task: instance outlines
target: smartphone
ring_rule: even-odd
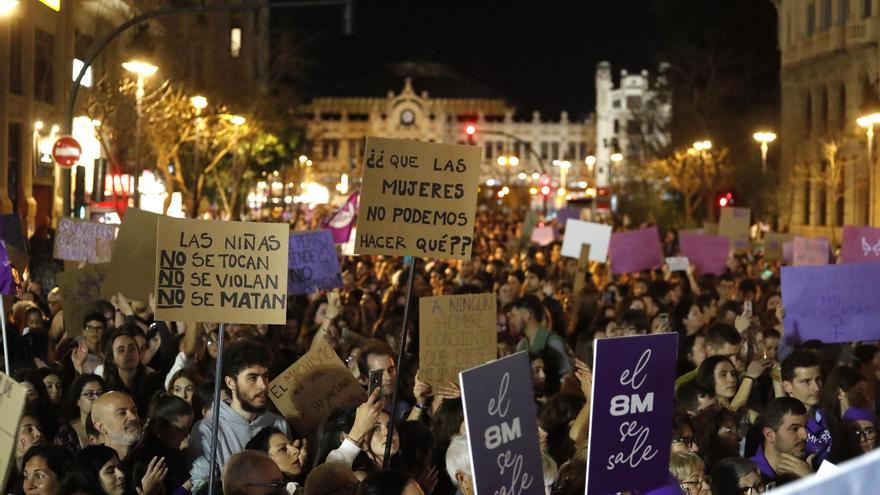
[[[368,398],[373,395],[374,389],[381,388],[384,372],[383,368],[379,370],[374,370],[369,372]]]
[[[603,297],[603,304],[606,305],[613,305],[614,301],[614,295],[615,294],[610,291],[605,291]]]
[[[753,305],[751,301],[745,301],[743,304],[743,308],[744,312],[748,312],[749,314],[753,314],[752,309],[753,311]]]

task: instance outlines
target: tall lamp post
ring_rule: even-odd
[[[140,206],[139,181],[142,170],[141,159],[141,123],[143,112],[143,101],[145,93],[145,80],[157,72],[158,67],[148,62],[141,60],[133,60],[122,63],[122,67],[129,72],[136,75],[136,108],[135,149],[134,189],[135,199],[135,206]]]
[[[769,147],[769,143],[775,141],[777,136],[774,132],[768,131],[760,131],[753,134],[753,138],[760,143],[760,147],[762,160],[762,173],[766,173],[767,167],[767,158]]]
[[[868,202],[869,206],[866,221],[869,225],[874,226],[874,214],[875,206],[874,202],[875,196],[875,177],[873,153],[873,148],[874,128],[880,121],[880,113],[872,113],[859,117],[857,120],[858,125],[866,130],[867,144],[867,165],[869,178],[868,179]]]
[[[519,165],[519,158],[514,155],[502,154],[497,157],[496,162],[499,167],[505,171],[505,185],[510,186],[511,184],[511,170]]]

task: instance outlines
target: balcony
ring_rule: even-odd
[[[833,26],[822,32],[817,33],[810,37],[804,38],[790,45],[783,47],[781,60],[783,67],[797,64],[818,57],[829,55],[835,52],[847,50],[868,44],[877,44],[880,39],[878,35],[877,18],[851,22],[845,26]]]

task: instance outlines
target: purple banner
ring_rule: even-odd
[[[344,204],[325,221],[322,227],[328,229],[332,234],[332,238],[336,244],[343,244],[349,241],[350,236],[356,220],[359,206],[359,192],[352,193]]]
[[[610,247],[612,272],[616,274],[640,271],[657,267],[663,265],[664,259],[657,226],[643,229],[623,232],[616,232],[611,234]]]
[[[701,234],[682,234],[679,239],[681,254],[687,257],[694,266],[696,271],[701,274],[713,274],[720,275],[725,271],[730,249],[730,241],[727,237],[721,236]]]
[[[880,228],[848,226],[844,226],[843,230],[841,251],[840,252],[840,261],[843,263],[851,263],[880,262]]]
[[[567,207],[561,209],[557,211],[557,225],[561,226],[565,226],[568,219],[580,220],[581,210],[580,208]]]
[[[342,287],[339,261],[334,244],[334,240],[329,230],[316,231],[293,234],[289,235],[288,270],[288,294],[302,294]]]
[[[829,260],[829,241],[825,238],[820,238],[814,239],[802,237],[795,237],[793,241],[793,265],[797,266],[810,265],[821,265],[828,264]]]
[[[17,289],[14,276],[12,271],[12,267],[9,260],[9,255],[6,246],[5,241],[0,241],[0,294],[7,295],[17,295]]]
[[[538,435],[537,414],[532,388],[531,369],[526,350],[507,357],[464,371],[459,375],[475,485],[477,495],[487,495],[503,493],[527,495],[541,495],[545,493]]]
[[[589,447],[587,451],[587,484],[586,495],[604,495],[626,491],[648,491],[667,484],[672,434],[671,430],[678,334],[674,333],[599,339],[595,341]]]
[[[870,341],[880,339],[880,286],[877,282],[880,278],[880,264],[870,263],[855,264],[783,267],[781,275],[783,305],[785,309],[784,321],[786,341],[795,343],[816,339],[826,342]]]

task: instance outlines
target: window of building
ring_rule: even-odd
[[[521,159],[524,158],[522,147],[522,143],[518,141],[517,141],[513,143],[513,154],[519,158]]]
[[[617,119],[616,118],[613,122],[613,130],[614,134],[618,134],[620,125],[619,124],[619,120]]]
[[[849,20],[850,14],[850,0],[838,0],[838,25],[846,25]]]
[[[816,11],[814,2],[808,2],[806,9],[806,32],[807,36],[811,36],[814,34],[816,26]]]
[[[540,149],[541,153],[540,154],[542,159],[548,159],[549,155],[549,143],[547,142],[541,142],[540,145]]]
[[[621,106],[621,101],[618,99],[614,99],[612,103],[612,107],[616,109],[619,109]]]
[[[568,148],[566,156],[567,159],[573,160],[577,160],[579,157],[577,153],[577,143],[573,142],[569,142],[571,143],[568,143]]]
[[[804,124],[805,132],[808,134],[812,132],[812,117],[813,113],[812,104],[812,97],[811,92],[807,90],[805,99],[804,112]]]
[[[582,160],[586,158],[587,154],[587,148],[586,143],[582,141],[578,143],[578,153],[577,158],[578,160]]]
[[[870,18],[873,14],[873,0],[862,0],[862,19]]]
[[[11,33],[10,46],[9,73],[10,73],[10,91],[14,94],[22,95],[23,90],[22,67],[22,57],[23,41],[22,22],[12,22],[10,29]]]
[[[559,159],[560,157],[559,152],[560,154],[560,147],[558,142],[554,142],[552,143],[551,144],[551,159]]]
[[[820,21],[819,25],[820,31],[824,31],[828,30],[831,24],[832,16],[832,4],[831,0],[821,0],[820,7]]]
[[[841,167],[840,174],[840,178],[837,187],[835,211],[836,215],[835,221],[835,225],[839,226],[843,226],[845,221],[845,204],[844,200],[845,190],[845,167]]]
[[[631,110],[637,110],[641,109],[642,104],[642,100],[640,96],[636,96],[627,96],[627,108]]]
[[[53,69],[54,37],[52,34],[37,28],[35,31],[35,52],[34,75],[34,98],[50,104],[54,102],[54,82]]]
[[[487,143],[485,147],[485,158],[490,161],[493,157],[493,152],[494,148],[491,145],[491,143]]]
[[[632,135],[637,135],[641,134],[641,124],[639,120],[632,119],[627,121],[627,134]]]
[[[840,130],[845,130],[848,126],[847,115],[847,111],[846,90],[846,86],[842,83],[839,88],[838,97],[838,122]]]
[[[230,53],[231,57],[235,58],[239,57],[241,49],[242,43],[242,32],[241,28],[237,27],[232,27],[230,30]]]
[[[817,224],[821,226],[827,225],[828,194],[827,188],[827,184],[818,184],[817,213]],[[821,164],[820,177],[827,177],[828,164],[826,160],[823,160]]]
[[[829,122],[828,101],[828,93],[827,88],[823,88],[820,93],[819,110],[819,122],[821,126],[821,132],[826,133],[830,128]]]
[[[803,219],[803,225],[809,225],[811,220],[811,207],[812,199],[811,195],[812,189],[812,182],[809,175],[804,182],[803,188],[804,186]]]

